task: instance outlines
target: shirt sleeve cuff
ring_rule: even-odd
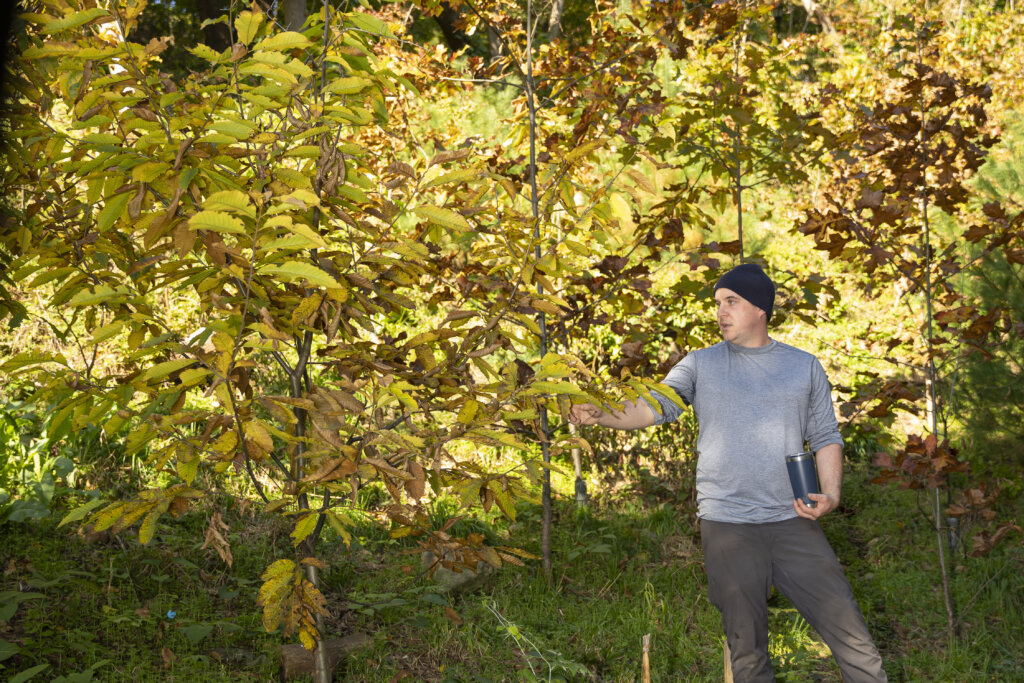
[[[821,449],[829,445],[835,444],[842,448],[844,445],[844,441],[840,435],[837,433],[832,435],[808,442],[808,444],[812,452],[816,453]]]
[[[656,399],[658,406],[657,408],[641,396],[638,400],[642,401],[650,407],[655,417],[655,425],[659,425],[674,421],[679,418],[683,411],[673,402],[656,391],[650,391],[651,396]],[[658,407],[660,407],[660,414],[659,412]]]

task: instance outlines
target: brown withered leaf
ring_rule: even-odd
[[[399,470],[392,466],[388,462],[381,458],[364,455],[363,461],[371,465],[381,471],[404,481],[410,479],[413,475],[403,470]]]
[[[972,549],[970,555],[976,557],[984,555],[994,548],[1006,535],[1013,531],[1022,532],[1021,527],[1013,523],[1008,523],[1001,526],[991,535],[986,529],[972,538]]]
[[[742,247],[741,241],[737,240],[722,242],[718,243],[718,251],[730,254],[739,254]]]
[[[227,248],[223,240],[215,233],[207,232],[202,235],[202,240],[206,247],[206,251],[212,262],[220,266],[226,266],[228,261],[227,254]],[[195,233],[189,229],[189,232]]]
[[[990,227],[979,225],[973,225],[964,233],[963,238],[970,242],[976,243],[982,240],[993,232]]]
[[[187,138],[180,143],[173,166],[173,170],[176,171],[180,169],[186,153],[192,145],[194,141],[192,138]],[[183,188],[179,188],[172,203],[172,207],[176,207],[179,200],[183,192]]]
[[[326,460],[315,472],[302,479],[302,483],[321,482],[333,481],[347,476],[354,473],[358,470],[358,466],[356,462],[346,457],[339,457]]]
[[[525,564],[518,558],[512,555],[503,552],[499,552],[498,555],[503,561],[516,566],[525,566]]]
[[[215,511],[212,516],[210,523],[206,530],[204,542],[200,549],[205,549],[212,545],[223,561],[230,567],[233,563],[233,557],[231,552],[230,545],[224,535],[229,529],[228,525],[224,523],[220,515],[219,511]]]
[[[980,341],[988,335],[993,332],[996,324],[1002,315],[1002,310],[998,308],[991,310],[986,316],[981,316],[974,320],[962,333],[967,338],[976,341]]]
[[[316,436],[321,439],[329,445],[335,448],[340,449],[345,446],[344,442],[339,438],[335,429],[332,429],[336,424],[322,426],[319,420],[315,419],[312,424]]]
[[[515,359],[516,373],[516,382],[517,386],[522,386],[529,382],[531,378],[536,374],[532,367],[520,359]]]
[[[187,511],[188,505],[188,499],[180,496],[176,496],[169,505],[169,512],[171,516],[176,518],[179,517]]]
[[[137,192],[129,202],[127,206],[128,215],[133,220],[139,219],[141,212],[142,203],[145,197],[146,191],[146,185],[143,183],[139,183]]]
[[[876,452],[872,462],[873,466],[885,469],[894,469],[895,465],[891,455],[885,452]]]
[[[495,548],[488,546],[483,546],[478,551],[480,558],[496,569],[500,569],[502,565],[502,561],[498,552]]]
[[[327,570],[328,566],[325,562],[315,557],[309,556],[311,557],[306,557],[301,560],[301,565],[313,566],[318,568],[322,570]]]
[[[869,411],[868,411],[867,415],[871,417],[877,417],[879,418],[889,416],[891,413],[891,409],[892,403],[887,400],[883,400],[883,401]]]
[[[373,288],[373,283],[363,275],[354,272],[344,273],[345,278],[349,280],[353,284],[357,286],[372,290]]]
[[[392,174],[402,175],[414,180],[416,179],[416,174],[414,168],[408,164],[400,161],[395,161],[386,168],[385,173]]]
[[[131,111],[140,119],[150,122],[158,122],[158,117],[149,107],[137,106],[138,107],[133,107]]]
[[[461,626],[463,624],[463,620],[455,610],[451,607],[446,605],[444,609],[446,616],[450,621],[457,626]]]
[[[439,164],[463,159],[471,155],[473,150],[470,148],[447,151],[440,152],[432,157],[428,165],[429,166],[433,166]]]
[[[425,473],[423,468],[417,461],[409,461],[408,469],[413,478],[405,481],[404,486],[408,495],[415,500],[422,498],[425,492]]]
[[[1007,217],[1004,209],[1000,203],[996,201],[992,201],[984,204],[982,208],[984,214],[990,218],[997,219],[1004,219]]]
[[[326,391],[318,391],[317,394],[323,394],[345,411],[355,413],[362,413],[365,409],[365,405],[348,392],[339,389]]]
[[[158,55],[165,51],[174,41],[173,36],[166,36],[158,38],[154,38],[149,41],[144,49],[143,54],[148,57]]]
[[[91,80],[94,63],[92,60],[86,60],[83,65],[83,71],[78,93],[73,102],[76,104],[81,100],[88,90],[88,86]],[[84,119],[90,118],[86,116],[81,117]]]
[[[174,213],[169,210],[156,218],[150,225],[143,237],[143,244],[146,249],[150,248],[164,236],[168,227],[174,219]]]
[[[79,119],[85,121],[96,115],[106,107],[110,105],[106,102],[101,100],[101,102],[87,109],[79,115]]]

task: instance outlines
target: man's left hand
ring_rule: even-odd
[[[838,498],[827,494],[813,493],[808,493],[808,497],[817,504],[813,507],[809,507],[801,498],[794,499],[793,505],[796,512],[799,516],[812,520],[816,520],[838,507]]]

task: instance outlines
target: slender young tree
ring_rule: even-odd
[[[838,182],[825,193],[827,209],[810,211],[799,230],[814,237],[817,247],[869,276],[862,281],[873,289],[883,282],[898,284],[908,305],[918,301],[920,308],[911,308],[921,330],[889,337],[883,356],[901,358],[914,369],[915,378],[890,383],[884,393],[874,394],[871,415],[886,415],[899,400],[924,396],[925,435],[910,434],[905,447],[893,456],[882,454],[875,462],[883,469],[878,481],[901,480],[901,486],[928,490],[949,638],[955,637],[957,622],[947,559],[950,474],[969,471],[948,440],[948,407],[940,392],[942,386],[954,387],[963,355],[977,352],[1000,328],[1001,310],[988,308],[962,288],[960,274],[970,269],[980,253],[1019,248],[1005,229],[1006,215],[995,204],[986,209],[986,224],[975,224],[965,211],[972,190],[967,180],[977,171],[995,140],[986,130],[986,108],[992,90],[936,68],[936,26],[900,20],[900,38],[893,53],[897,75],[880,102],[853,115],[858,137],[852,157],[837,164]],[[944,215],[952,228],[941,236],[934,225],[937,215]],[[969,242],[980,246],[973,252],[962,249]]]

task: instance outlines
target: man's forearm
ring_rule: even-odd
[[[597,421],[600,426],[624,430],[634,430],[654,426],[656,419],[654,412],[646,402],[638,399],[637,401],[626,401],[620,411],[604,411]]]
[[[818,450],[816,455],[818,475],[822,493],[829,495],[838,503],[841,497],[842,471],[843,459],[841,446],[837,444],[829,444]]]

